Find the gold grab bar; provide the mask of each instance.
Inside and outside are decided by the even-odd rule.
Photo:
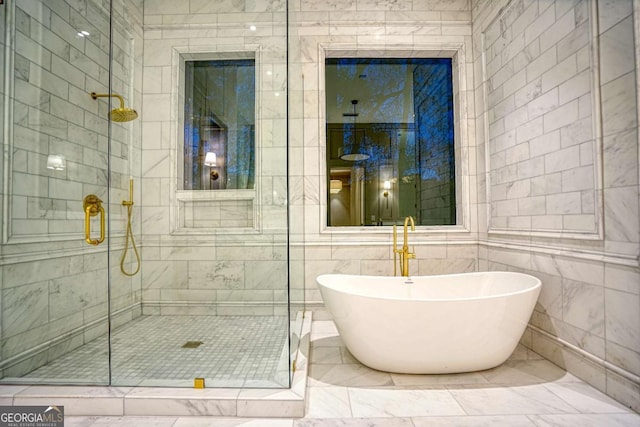
[[[95,195],[91,194],[84,198],[83,206],[85,213],[85,241],[91,245],[98,245],[104,241],[105,237],[105,212],[102,206],[102,201]],[[100,213],[100,239],[91,239],[91,217],[98,215]]]

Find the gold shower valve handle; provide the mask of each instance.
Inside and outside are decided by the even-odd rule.
[[[104,241],[105,237],[105,212],[100,199],[96,195],[90,194],[84,198],[83,206],[85,214],[85,241],[91,245],[98,245]],[[100,239],[91,239],[91,217],[98,215],[100,213]]]

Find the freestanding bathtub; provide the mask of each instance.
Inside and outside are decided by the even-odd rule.
[[[331,274],[318,276],[317,281],[326,307],[332,316],[342,340],[354,357],[367,366],[382,371],[413,374],[435,374],[468,372],[492,368],[501,364],[511,355],[522,335],[532,313],[541,289],[541,280],[529,275],[512,272],[478,272],[435,276],[395,277]]]

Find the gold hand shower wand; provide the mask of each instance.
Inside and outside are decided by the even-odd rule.
[[[141,263],[139,254],[135,244],[134,238],[132,230],[132,226],[131,222],[133,205],[134,205],[133,198],[133,179],[131,178],[129,182],[129,200],[123,200],[122,205],[127,207],[127,223],[125,247],[122,256],[120,266],[121,272],[127,276],[133,276],[138,273],[140,269]],[[137,268],[131,273],[127,272],[124,267],[124,265],[127,255],[129,243],[129,240],[131,240],[131,244],[136,258],[137,264]]]

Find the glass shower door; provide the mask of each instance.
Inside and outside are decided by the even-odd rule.
[[[282,2],[204,2],[191,10],[185,2],[149,2],[113,0],[112,80],[114,90],[121,93],[129,105],[139,109],[140,117],[134,121],[112,124],[110,231],[112,332],[111,339],[111,383],[120,386],[205,387],[288,387],[290,370],[289,347],[287,212],[287,120],[286,5]],[[133,235],[143,244],[141,272],[132,277],[125,276],[118,265],[126,244],[126,210],[118,204],[127,199],[129,175],[134,179]],[[134,268],[135,261],[130,249],[126,261]]]
[[[48,383],[109,384],[109,278],[108,219],[110,210],[109,177],[109,124],[106,101],[90,97],[90,92],[109,93],[109,69],[110,9],[101,1],[13,1],[0,4],[2,60],[0,65],[1,87],[1,124],[3,151],[2,171],[1,314],[0,337],[1,341],[0,374],[3,383]]]

